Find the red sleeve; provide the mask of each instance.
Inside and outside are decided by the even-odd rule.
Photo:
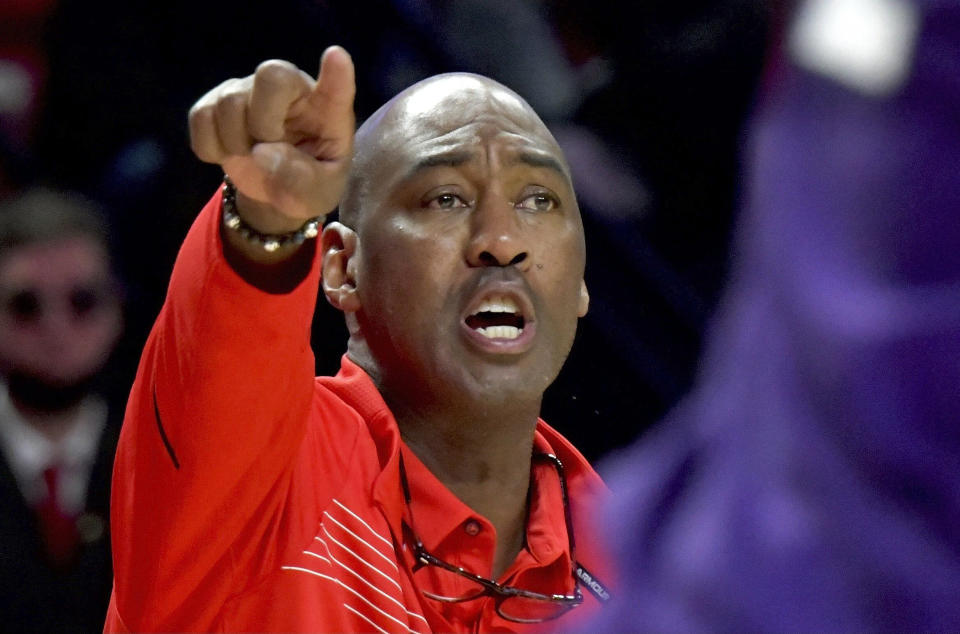
[[[248,284],[229,267],[221,250],[219,192],[205,207],[188,234],[175,265],[166,300],[144,350],[127,409],[114,471],[111,517],[115,572],[114,599],[108,624],[119,621],[132,630],[198,631],[211,629],[225,600],[249,580],[237,570],[233,547],[239,535],[249,540],[252,530],[277,516],[293,460],[303,438],[313,390],[314,360],[309,344],[309,330],[319,282],[319,265],[315,262],[306,278],[288,294],[270,294]]]

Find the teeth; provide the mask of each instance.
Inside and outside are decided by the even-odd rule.
[[[486,328],[477,328],[476,331],[485,337],[492,339],[517,339],[524,330],[511,326],[505,326],[493,326]]]
[[[496,296],[484,300],[475,312],[510,313],[516,314],[520,312],[519,308],[511,298]]]

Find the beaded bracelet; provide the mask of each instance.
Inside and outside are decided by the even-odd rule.
[[[280,234],[265,234],[258,231],[246,223],[237,212],[236,203],[236,188],[229,176],[224,175],[222,206],[223,224],[229,229],[237,233],[248,242],[259,247],[268,253],[272,253],[283,247],[290,245],[298,246],[308,239],[316,238],[320,231],[324,217],[318,216],[308,220],[300,229],[292,232]]]

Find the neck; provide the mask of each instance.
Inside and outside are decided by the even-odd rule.
[[[19,402],[15,397],[10,400],[14,407],[24,421],[51,441],[56,442],[63,438],[77,423],[79,419],[78,414],[81,407],[81,402],[68,408],[53,412],[42,411],[34,409],[23,403]]]
[[[436,385],[424,391],[431,382],[406,375],[387,379],[362,335],[354,325],[348,344],[349,357],[369,374],[397,421],[404,442],[438,479],[467,506],[490,521],[496,531],[497,541],[492,574],[497,578],[512,562],[524,545],[533,438],[540,409],[542,394],[531,397],[516,395],[510,398],[485,399],[481,396],[465,398],[461,389],[450,386],[446,389]]]
[[[497,543],[493,569],[494,577],[499,576],[512,562],[524,544],[533,437],[540,403],[490,409],[476,404],[466,407],[449,407],[441,411],[431,408],[429,412],[418,411],[384,394],[398,422],[402,438],[417,456],[444,485],[469,507],[489,520],[496,530]]]

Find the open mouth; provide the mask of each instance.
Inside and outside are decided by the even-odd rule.
[[[519,338],[523,331],[525,320],[521,310],[513,299],[505,296],[493,296],[484,300],[475,312],[466,317],[465,322],[467,326],[488,339],[503,339],[510,340]]]

